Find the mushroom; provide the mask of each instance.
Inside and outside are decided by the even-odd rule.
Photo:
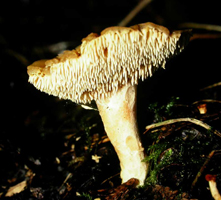
[[[153,71],[160,67],[165,67],[166,61],[174,55],[182,51],[190,36],[190,31],[174,31],[171,34],[167,28],[149,22],[129,27],[111,27],[102,31],[100,35],[92,33],[82,40],[82,44],[74,50],[70,51],[65,51],[54,59],[37,61],[28,66],[29,82],[33,84],[36,88],[49,94],[78,103],[85,104],[95,100],[107,134],[118,155],[120,162],[122,183],[126,182],[131,178],[137,178],[142,186],[143,185],[148,171],[148,163],[144,162],[145,154],[140,139],[137,126],[136,115],[136,87],[139,79],[143,80],[152,75]]]
[[[207,174],[205,177],[206,180],[208,181],[210,190],[211,192],[212,197],[216,200],[221,200],[221,197],[219,192],[217,188],[216,179],[216,175]]]

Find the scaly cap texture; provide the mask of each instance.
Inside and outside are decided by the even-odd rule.
[[[119,88],[128,83],[137,84],[139,79],[143,80],[152,75],[153,71],[160,67],[165,67],[166,60],[172,57],[173,55],[182,51],[190,36],[190,31],[177,31],[170,33],[167,28],[151,23],[146,23],[128,27],[111,27],[102,31],[100,35],[92,33],[82,40],[82,44],[74,50],[70,51],[65,51],[54,59],[35,61],[32,65],[28,66],[29,82],[33,84],[38,89],[52,95],[65,99],[69,99],[77,103],[89,103],[93,100],[97,100],[109,96]]]

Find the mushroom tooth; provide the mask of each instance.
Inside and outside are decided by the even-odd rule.
[[[152,65],[149,65],[148,68],[148,73],[151,78],[152,75]]]
[[[136,85],[137,83],[138,85],[138,79],[139,79],[138,75],[138,71],[136,70],[134,75],[135,77],[135,81],[134,79]]]
[[[67,51],[57,57],[57,58],[41,62],[41,64],[38,68],[37,64],[33,65],[34,69],[30,73],[36,72],[36,76],[29,78],[29,82],[32,82],[35,86],[41,90],[55,95],[59,94],[61,97],[75,99],[79,102],[90,102],[95,96],[92,91],[93,91],[100,87],[101,91],[96,94],[97,98],[102,97],[101,92],[109,92],[112,90],[117,90],[120,85],[131,83],[132,85],[137,84],[139,79],[143,80],[149,76],[152,76],[153,71],[160,66],[160,67],[165,68],[166,59],[172,56],[172,54],[180,52],[183,48],[183,40],[179,41],[181,33],[170,34],[168,30],[153,24],[147,23],[148,24],[139,25],[132,28],[114,28],[102,33],[101,36],[91,36],[83,40],[80,47],[73,51]],[[55,86],[59,83],[61,88]],[[73,93],[73,95],[68,95],[68,93]],[[35,70],[37,65],[38,70]],[[82,94],[84,97],[80,97]]]
[[[95,91],[94,94],[94,100],[96,101],[98,98],[98,92]]]
[[[145,78],[146,78],[145,75],[145,69],[144,66],[141,70],[141,78],[143,82]]]
[[[144,67],[145,77],[148,77],[149,76],[148,65],[146,63]]]
[[[111,92],[112,90],[112,83],[111,85],[108,81],[108,92]]]
[[[133,75],[131,78],[131,85],[134,85],[135,82],[134,77]]]
[[[39,89],[40,89],[39,84],[40,86],[40,82],[39,78],[37,78],[34,83],[35,86]]]
[[[128,82],[128,74],[126,69],[124,69],[124,71],[125,83],[126,85]]]

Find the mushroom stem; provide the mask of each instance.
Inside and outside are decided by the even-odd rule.
[[[221,197],[219,192],[217,188],[216,179],[216,175],[213,175],[207,174],[206,177],[205,177],[209,184],[210,189],[211,193],[211,194],[215,200],[221,200]]]
[[[136,92],[137,94],[136,86],[133,86],[130,84],[123,86],[115,93],[110,97],[99,100],[96,101],[98,109],[104,125],[105,130],[111,142],[114,147],[120,161],[121,171],[121,177],[123,183],[127,181],[131,178],[135,178],[139,180],[139,184],[143,185],[147,174],[148,166],[146,162],[142,162],[145,156],[139,135],[138,130],[136,118]]]

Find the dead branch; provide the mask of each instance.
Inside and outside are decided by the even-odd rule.
[[[212,127],[205,123],[197,119],[191,118],[180,118],[176,119],[172,119],[157,123],[146,126],[146,132],[145,130],[144,134],[151,129],[156,128],[158,127],[167,125],[179,122],[190,122],[194,124],[198,125],[204,128],[209,131],[211,131],[218,136],[221,137],[221,133],[219,131],[215,130],[212,129]]]

